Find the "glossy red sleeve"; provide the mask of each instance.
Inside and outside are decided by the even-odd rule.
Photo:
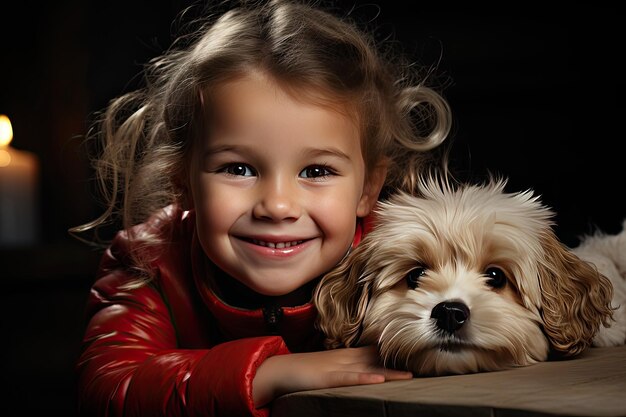
[[[273,336],[241,339],[215,345],[209,349],[180,349],[177,345],[176,332],[166,304],[157,289],[149,285],[134,289],[123,290],[120,285],[128,281],[128,274],[122,270],[113,270],[99,279],[92,288],[87,305],[87,325],[81,353],[77,365],[80,415],[105,416],[268,416],[268,409],[255,409],[252,397],[252,382],[258,367],[269,356],[290,353],[281,337]]]

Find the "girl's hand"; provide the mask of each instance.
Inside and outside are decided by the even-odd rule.
[[[392,380],[411,379],[413,373],[384,368],[379,365],[376,346],[367,346],[355,348],[342,348],[317,352],[288,354],[270,357],[259,367],[253,382],[253,394],[255,405],[260,408],[279,396],[288,393],[297,391],[355,385],[374,384]]]

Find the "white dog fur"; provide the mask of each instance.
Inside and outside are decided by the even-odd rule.
[[[374,214],[375,224],[363,240],[336,269],[327,274],[316,288],[314,299],[319,312],[318,326],[325,334],[327,348],[377,344],[385,366],[411,370],[417,375],[444,375],[496,370],[546,361],[550,354],[573,357],[592,345],[608,347],[626,342],[626,231],[614,236],[601,235],[587,236],[579,247],[572,249],[560,243],[552,229],[554,213],[531,191],[506,193],[504,179],[492,179],[481,185],[455,185],[434,176],[424,179],[416,196],[400,193],[379,204]]]

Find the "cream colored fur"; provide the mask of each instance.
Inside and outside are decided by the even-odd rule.
[[[382,361],[388,366],[410,370],[419,375],[441,375],[496,370],[548,360],[549,352],[564,356],[576,355],[594,343],[602,346],[624,344],[626,337],[626,283],[626,235],[588,237],[580,247],[573,250],[559,242],[552,229],[553,212],[531,192],[505,193],[505,180],[494,179],[482,185],[455,185],[435,176],[424,179],[417,196],[399,193],[376,207],[374,228],[337,268],[323,278],[313,296],[319,312],[318,326],[327,335],[327,348],[373,344],[378,345]],[[408,275],[418,277],[415,289],[409,285]]]

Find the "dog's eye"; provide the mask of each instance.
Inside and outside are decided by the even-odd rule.
[[[418,287],[419,279],[425,274],[426,270],[426,269],[422,267],[418,267],[413,269],[407,274],[406,279],[409,288],[414,289]]]
[[[506,286],[507,278],[503,270],[497,267],[490,267],[484,272],[487,277],[487,285],[497,289]]]

